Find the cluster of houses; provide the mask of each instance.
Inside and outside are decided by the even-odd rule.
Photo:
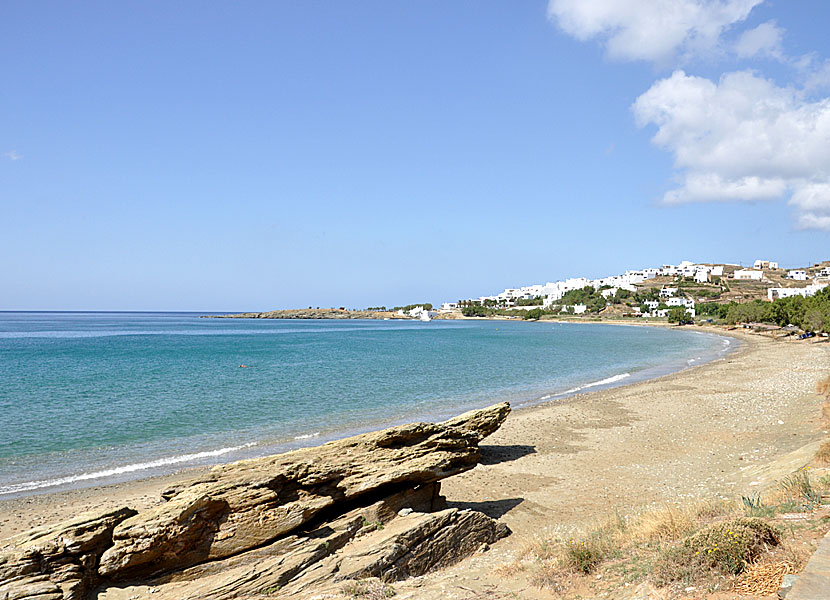
[[[639,270],[629,270],[622,274],[596,279],[589,279],[582,277],[516,288],[509,288],[494,296],[484,296],[467,301],[476,304],[493,304],[505,307],[514,307],[519,300],[541,299],[541,305],[548,309],[568,292],[590,286],[597,290],[603,288],[602,295],[607,298],[613,296],[621,289],[635,293],[637,285],[659,276],[690,278],[699,283],[705,283],[724,277],[724,265],[705,265],[683,260],[679,265],[663,265],[658,268],[647,268]],[[690,317],[695,317],[695,305],[694,300],[678,296],[678,287],[663,287],[660,292],[660,301],[649,301],[644,304],[650,309],[641,313],[639,307],[634,309],[644,317],[665,317],[674,306],[684,306]],[[825,267],[815,275],[816,282],[801,288],[768,288],[768,300],[797,295],[810,296],[829,284],[817,280],[830,278],[830,267]],[[731,276],[734,280],[765,281],[764,270],[779,270],[779,265],[776,261],[756,260],[752,269],[735,269]],[[795,269],[787,272],[787,278],[796,281],[805,281],[809,278],[806,269]],[[581,314],[588,310],[584,304],[561,307],[564,313]],[[441,307],[442,311],[458,309],[458,303],[444,303]],[[662,304],[670,308],[657,308]]]

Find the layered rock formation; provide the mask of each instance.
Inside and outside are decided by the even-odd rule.
[[[293,595],[334,585],[343,580],[371,576],[397,579],[422,573],[455,562],[481,546],[508,534],[506,527],[480,513],[447,508],[439,489],[441,479],[474,467],[480,458],[478,443],[501,425],[511,409],[506,402],[438,424],[420,423],[401,426],[278,455],[216,467],[208,473],[162,492],[163,503],[139,513],[127,508],[104,514],[87,516],[0,542],[0,600],[49,599],[122,598],[152,588],[155,598],[212,598],[217,600],[268,595]]]

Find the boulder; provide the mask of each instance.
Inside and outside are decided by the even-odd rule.
[[[339,592],[347,580],[381,576],[385,582],[420,575],[455,563],[486,544],[490,544],[510,533],[506,526],[478,512],[445,507],[444,498],[436,495],[440,483],[432,483],[412,491],[401,492],[367,507],[355,509],[335,519],[278,540],[269,545],[222,560],[209,562],[149,580],[137,586],[105,589],[97,596],[97,600],[118,600],[125,597],[144,597],[152,592],[154,600],[228,600],[265,597],[294,598]]]
[[[166,502],[120,523],[113,532],[113,545],[102,555],[98,571],[102,577],[119,580],[150,576],[159,572],[181,569],[206,561],[226,558],[263,545],[288,534],[325,514],[343,514],[358,503],[366,505],[402,490],[433,482],[473,468],[480,459],[478,441],[499,427],[511,410],[507,402],[484,409],[470,412],[441,424],[416,423],[365,434],[273,456],[243,461],[214,468],[206,475],[165,491]]]
[[[84,513],[68,521],[52,526],[39,527],[0,542],[0,599],[9,600],[37,599],[42,600],[80,600],[97,581],[96,569],[100,556],[111,543],[112,532],[118,523],[136,514],[134,510],[125,507],[114,510],[96,513]]]
[[[452,563],[509,533],[505,526],[476,511],[449,509],[440,493],[440,479],[474,468],[480,458],[478,443],[500,426],[511,410],[506,402],[437,424],[421,423],[400,426],[282,454],[220,466],[162,492],[163,502],[140,512],[127,508],[82,515],[54,526],[41,527],[0,542],[0,600],[79,600],[94,597],[100,600],[132,598],[146,591],[156,598],[221,600],[280,595],[287,597],[343,584],[343,580],[371,576],[398,578],[421,574]]]

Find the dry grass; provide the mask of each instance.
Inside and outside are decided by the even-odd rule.
[[[825,440],[821,445],[815,456],[815,459],[817,463],[826,465],[830,465],[830,440]]]
[[[526,577],[532,585],[549,590],[563,597],[575,594],[578,588],[602,584],[628,585],[646,580],[678,590],[690,585],[716,587],[733,578],[736,593],[762,593],[758,590],[777,589],[785,572],[797,572],[807,559],[785,542],[779,529],[771,525],[778,513],[816,510],[822,489],[830,486],[830,475],[818,481],[810,470],[802,469],[785,478],[764,497],[758,495],[740,502],[714,501],[695,501],[648,510],[629,518],[618,517],[580,531],[559,529],[556,536],[533,540],[515,562],[500,567],[499,574],[504,577]],[[782,523],[794,535],[791,521]]]
[[[830,375],[821,380],[817,383],[816,390],[818,394],[824,396],[826,400],[830,401]]]
[[[736,580],[733,585],[732,590],[741,594],[756,596],[773,595],[780,589],[784,575],[795,573],[797,569],[796,565],[789,561],[778,561],[780,562],[758,563],[750,565]]]
[[[537,538],[527,544],[514,562],[498,567],[498,576],[525,578],[531,585],[546,589],[563,598],[577,597],[587,590],[611,590],[645,581],[668,589],[666,593],[680,593],[689,585],[702,589],[719,589],[724,593],[732,586],[730,594],[763,595],[777,591],[784,573],[799,572],[809,557],[813,536],[822,535],[830,524],[830,515],[821,506],[820,498],[830,487],[830,474],[827,469],[810,470],[805,468],[790,474],[764,495],[757,494],[739,501],[691,501],[648,510],[631,517],[618,517],[581,529],[555,527],[552,535]],[[805,513],[802,520],[793,521],[777,516],[794,512]]]
[[[631,522],[628,529],[628,536],[631,541],[639,543],[664,543],[678,540],[691,534],[696,531],[704,524],[721,517],[733,516],[738,512],[735,504],[726,502],[697,501],[677,506],[670,506],[645,512]]]
[[[344,585],[343,594],[350,598],[365,600],[384,600],[395,596],[396,592],[392,586],[377,578],[368,578],[348,582]]]
[[[714,520],[735,517],[740,511],[736,504],[723,502],[695,501],[677,506],[668,506],[648,510],[630,519],[618,517],[596,525],[586,531],[552,539],[537,540],[526,548],[521,559],[502,567],[504,574],[530,570],[530,582],[538,587],[550,589],[560,593],[570,588],[575,577],[592,574],[605,565],[613,562],[640,561],[647,564],[662,545],[674,543],[698,531]],[[637,573],[644,576],[648,569],[630,566],[623,570],[634,580],[638,579]],[[645,546],[646,552],[640,551]]]

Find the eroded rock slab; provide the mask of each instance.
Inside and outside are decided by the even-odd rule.
[[[225,558],[263,545],[292,532],[327,510],[341,513],[353,502],[370,497],[381,498],[400,490],[436,481],[472,468],[480,460],[478,441],[499,427],[511,410],[506,402],[489,408],[471,412],[444,423],[415,423],[357,436],[283,454],[240,462],[215,468],[207,475],[165,492],[167,502],[135,516],[120,524],[113,533],[114,545],[101,556],[99,571],[101,576],[116,580],[151,575],[158,572],[184,568],[209,560]]]
[[[229,600],[245,598],[299,598],[339,591],[347,580],[376,576],[391,580],[422,574],[457,562],[485,544],[492,543],[510,533],[506,526],[478,512],[445,508],[444,498],[436,495],[438,482],[407,492],[402,492],[367,507],[355,509],[316,528],[290,535],[264,547],[229,558],[196,566],[137,585],[109,588],[97,596],[98,600],[118,600],[151,597],[155,600]]]
[[[163,503],[138,513],[130,508],[84,515],[51,527],[42,527],[0,542],[0,600],[124,600],[144,597],[219,600],[303,593],[336,585],[346,579],[376,575],[394,579],[419,574],[456,562],[477,548],[508,534],[506,527],[480,513],[447,508],[439,492],[441,479],[473,468],[480,459],[478,442],[499,427],[511,410],[506,402],[437,424],[415,423],[337,441],[317,447],[223,466],[162,492]]]
[[[125,508],[99,513],[86,513],[66,522],[34,529],[0,542],[0,599],[7,600],[37,599],[42,600],[80,600],[97,580],[97,566],[100,556],[111,543],[112,532],[118,523],[136,514],[134,510]]]

